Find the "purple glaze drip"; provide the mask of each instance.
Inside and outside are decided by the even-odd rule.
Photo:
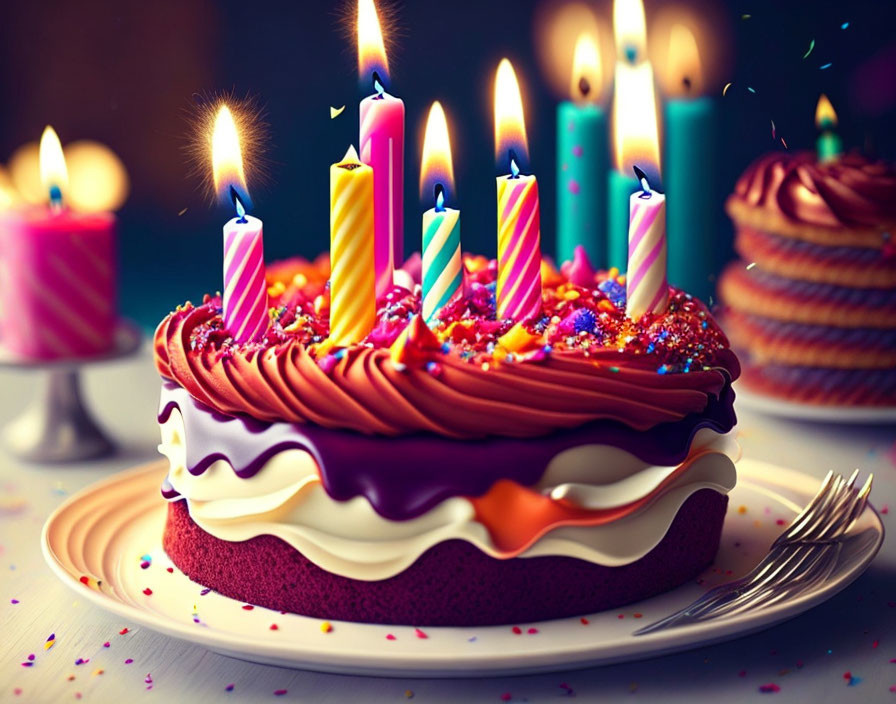
[[[227,460],[241,478],[253,477],[274,454],[293,448],[304,449],[316,459],[325,491],[335,500],[342,501],[364,495],[379,515],[391,520],[407,520],[422,515],[442,501],[455,496],[483,496],[498,479],[509,479],[528,487],[538,482],[552,458],[566,449],[585,444],[605,444],[621,448],[648,463],[665,466],[677,465],[687,457],[694,434],[704,427],[723,434],[731,430],[736,422],[733,406],[734,392],[727,383],[718,399],[711,397],[702,414],[692,414],[677,422],[661,424],[643,433],[615,421],[596,421],[576,429],[532,439],[496,438],[463,442],[429,434],[386,438],[324,428],[310,424],[264,423],[253,419],[223,415],[194,400],[182,387],[165,382],[158,420],[163,424],[177,407],[183,415],[188,472],[197,476],[219,459]]]

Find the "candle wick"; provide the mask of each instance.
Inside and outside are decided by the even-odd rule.
[[[516,155],[513,149],[509,150],[510,165],[510,169],[511,173],[509,178],[514,179],[520,178],[519,177],[520,170],[516,160]]]
[[[638,57],[638,49],[633,45],[627,45],[624,49],[624,53],[625,57],[629,64],[634,65]]]
[[[692,89],[692,81],[690,77],[686,76],[682,80],[683,85],[686,92],[690,93]]]
[[[60,187],[54,184],[49,189],[49,197],[51,210],[55,213],[57,213],[62,210],[62,193]]]
[[[234,187],[230,185],[230,194],[237,213],[237,222],[241,224],[247,223],[246,210],[242,201],[239,197]]]
[[[374,88],[377,94],[374,99],[383,99],[384,97],[385,90],[378,72],[373,70],[373,80]]]
[[[441,183],[434,186],[435,204],[435,212],[444,212],[445,210],[444,204],[445,200],[444,192],[444,188]]]
[[[586,77],[582,76],[578,83],[579,90],[583,98],[585,98],[589,95],[591,87],[590,83]]]
[[[635,175],[641,185],[642,193],[638,196],[643,199],[649,199],[652,195],[647,177],[643,170],[642,170],[635,164],[633,168]]]

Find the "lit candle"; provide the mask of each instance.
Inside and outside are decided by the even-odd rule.
[[[714,180],[705,176],[716,173],[716,142],[717,126],[714,100],[703,94],[703,79],[699,50],[693,33],[685,25],[677,24],[671,28],[668,60],[663,70],[665,93],[670,97],[665,106],[665,154],[663,174],[664,191],[669,198],[668,216],[669,278],[671,283],[704,300],[708,300],[714,288],[711,278],[716,269],[719,238],[716,229],[719,205]]]
[[[446,200],[453,194],[454,181],[451,151],[446,118],[440,102],[432,103],[426,126],[423,148],[420,179],[421,195],[423,199],[434,198],[435,206],[424,212],[422,220],[422,313],[424,322],[430,324],[442,307],[463,292],[463,280],[460,229],[460,211],[445,207]]]
[[[572,260],[577,245],[583,246],[591,260],[599,266],[604,266],[606,261],[606,213],[608,153],[606,120],[604,112],[597,104],[601,82],[600,58],[594,38],[587,34],[581,34],[575,46],[571,84],[571,100],[560,103],[557,112],[557,261]]]
[[[614,88],[613,125],[615,170],[609,172],[608,219],[609,266],[623,270],[626,265],[628,234],[629,198],[639,187],[638,181],[630,176],[635,163],[650,172],[656,182],[659,178],[659,140],[653,70],[646,53],[646,24],[642,0],[615,0],[613,12],[617,51]]]
[[[842,154],[843,148],[842,140],[834,130],[837,125],[837,115],[832,105],[826,95],[822,93],[817,104],[815,120],[816,126],[821,132],[816,143],[817,158],[819,162],[825,162],[837,159]]]
[[[666,199],[664,195],[651,190],[646,175],[637,167],[633,167],[642,190],[630,196],[630,220],[628,238],[628,268],[626,280],[626,291],[627,295],[626,314],[635,321],[645,314],[658,314],[664,311],[668,303],[669,292],[666,274],[667,255],[666,234]]]
[[[374,209],[375,177],[372,168],[361,163],[354,148],[350,146],[343,160],[330,166],[330,227],[331,241],[330,254],[331,262],[330,285],[330,333],[318,354],[333,347],[345,347],[363,340],[374,327],[376,312],[375,292]]]
[[[217,113],[212,134],[212,163],[215,189],[220,201],[232,203],[238,214],[223,227],[224,245],[224,267],[223,317],[225,328],[237,344],[256,341],[267,331],[270,322],[263,250],[262,221],[245,213],[251,205],[247,190],[239,136],[231,110],[224,104]]]
[[[360,102],[360,160],[373,168],[374,189],[375,245],[377,296],[387,293],[393,286],[393,270],[404,262],[403,225],[403,167],[405,111],[403,101],[386,92],[388,77],[388,64],[378,17],[373,0],[358,0],[358,42],[360,78],[362,82],[371,81],[375,92]]]
[[[542,308],[540,231],[538,187],[534,176],[520,174],[521,161],[528,159],[528,152],[521,95],[513,67],[507,59],[502,59],[496,73],[494,100],[496,154],[499,165],[509,163],[510,173],[497,177],[498,235],[498,276],[496,289],[497,317],[518,322],[540,315]]]
[[[46,127],[40,142],[40,174],[45,191],[49,196],[47,207],[31,207],[5,213],[0,224],[0,310],[2,314],[2,343],[7,350],[25,359],[53,359],[87,357],[106,352],[112,347],[117,320],[116,285],[115,217],[109,213],[75,213],[67,207],[68,173],[59,138],[51,127]]]

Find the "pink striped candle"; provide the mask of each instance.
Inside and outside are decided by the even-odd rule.
[[[269,325],[268,299],[263,252],[262,220],[243,214],[228,222],[224,227],[224,286],[223,303],[225,327],[237,343],[254,342],[265,333]]]
[[[388,80],[388,64],[379,22],[373,0],[359,0],[357,24],[358,30],[359,73],[362,81],[371,80],[376,93],[363,99],[360,104],[359,152],[361,162],[372,167],[374,182],[375,264],[377,296],[390,292],[393,285],[393,272],[404,260],[403,223],[403,171],[405,111],[403,101],[386,92],[384,82]]]
[[[14,354],[27,359],[55,359],[88,357],[106,352],[112,347],[117,319],[115,217],[109,213],[77,214],[65,209],[55,212],[44,207],[8,213],[0,222],[0,336],[4,347]]]
[[[542,308],[540,231],[539,201],[537,183],[534,176],[521,175],[517,174],[497,177],[498,213],[498,276],[496,292],[498,318],[521,321],[540,315]],[[517,165],[512,164],[514,171]]]
[[[498,318],[520,322],[540,315],[542,310],[541,266],[539,200],[537,182],[534,176],[520,174],[517,157],[526,158],[528,151],[521,94],[514,70],[506,57],[499,64],[496,74],[494,96],[495,141],[496,157],[499,163],[509,163],[510,174],[497,177],[498,273],[496,288],[496,314]]]
[[[627,293],[626,313],[635,321],[646,313],[657,314],[666,310],[669,297],[669,289],[666,276],[667,248],[666,238],[665,195],[652,191],[643,172],[634,167],[643,189],[630,197],[630,214],[628,268],[626,281]]]

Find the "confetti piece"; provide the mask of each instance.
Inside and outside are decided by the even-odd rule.
[[[104,674],[104,670],[101,668],[97,668],[92,674],[92,676],[98,676]]]
[[[81,665],[86,664],[90,661],[88,657],[88,659],[84,659],[79,657],[74,661],[74,665],[76,666],[80,666]]]
[[[274,623],[269,626],[269,630],[275,631],[279,629],[278,625],[275,623]]]
[[[254,609],[254,605],[244,604],[242,607],[243,610],[250,611]]]
[[[173,573],[173,568],[171,567],[169,567],[165,570],[169,573]]]
[[[728,82],[724,87],[722,91],[722,96],[724,97],[727,93],[728,89],[732,86],[732,82]]]
[[[845,30],[850,26],[850,22],[848,21],[841,24],[840,27],[841,30]]]
[[[287,694],[288,690],[284,689],[278,689],[273,692],[274,696],[283,696]]]
[[[16,605],[20,603],[21,602],[17,599],[11,599],[10,602],[12,605]]]
[[[473,636],[469,638],[468,637],[468,642],[475,642],[479,639],[478,638],[477,636]]]
[[[580,619],[580,623],[583,625],[587,625],[590,623],[588,619],[584,617],[581,617]]]
[[[143,591],[144,594],[148,596],[153,594],[153,593],[151,589],[147,587]]]
[[[179,216],[183,216],[188,210],[188,208],[186,207],[182,209],[176,214]]]
[[[879,640],[874,640],[872,643],[872,648],[874,649],[878,648],[879,644]]]
[[[44,645],[44,650],[48,650],[54,646],[55,642],[55,633],[52,633],[47,639]]]
[[[415,694],[412,690],[406,690],[404,694],[407,699],[411,699],[414,698]]]
[[[203,596],[207,595],[211,590],[210,588],[205,588],[201,590],[200,595]]]
[[[757,263],[755,262],[751,262],[746,266],[746,270],[751,270],[757,266]]]
[[[771,127],[772,137],[773,141],[776,140],[776,128],[773,118],[771,121]]]
[[[330,115],[331,119],[335,119],[344,111],[345,107],[344,105],[338,108],[330,107]]]
[[[31,667],[35,664],[34,663],[29,661],[26,661],[21,663],[21,666],[26,667]]]
[[[741,17],[742,20],[746,20],[751,18],[753,16],[750,14],[742,14]]]
[[[153,679],[152,678],[151,673],[147,673],[145,677],[144,682],[148,684],[152,684],[153,683]]]
[[[233,683],[231,683],[227,685],[226,684],[225,691],[230,692],[234,690],[235,684]]]
[[[520,627],[518,626],[513,626],[511,630],[514,634],[519,635],[523,632]]]
[[[389,633],[384,637],[388,640],[394,641],[396,640],[396,636],[393,634]]]
[[[99,590],[102,583],[101,580],[97,580],[96,578],[86,575],[82,575],[79,579],[80,582],[85,585],[92,589]]]
[[[124,635],[128,633],[129,631],[130,630],[126,627],[125,627],[119,631],[119,635]]]
[[[774,683],[767,683],[769,684],[760,685],[758,689],[761,693],[765,694],[770,693],[776,693],[780,691],[780,687]]]
[[[789,148],[786,142],[782,136],[781,141],[781,142],[785,149],[789,149]]]
[[[802,58],[805,59],[811,54],[815,46],[815,41],[813,38],[810,42],[808,50],[805,53]]]
[[[617,618],[621,620],[624,619],[624,614],[621,614],[621,613],[617,615]]]
[[[528,634],[535,634],[539,633],[538,629],[534,627],[530,627],[527,631]]]
[[[107,641],[103,643],[103,647],[105,648],[109,648],[111,645],[112,644],[108,641]]]
[[[758,93],[757,92],[754,88],[748,86],[747,89],[750,92],[754,94]]]
[[[825,64],[824,64],[819,67],[820,70],[825,70],[831,67],[832,65],[832,63],[830,62]]]
[[[124,664],[131,664],[133,663],[133,659],[131,658],[127,658],[124,662]]]
[[[633,616],[635,618],[642,618],[644,614],[640,613],[634,613]]]
[[[329,621],[325,621],[321,623],[320,628],[321,632],[325,633],[329,633],[333,631],[333,626]]]
[[[429,637],[428,636],[425,632],[418,628],[415,628],[415,634],[417,638],[422,639],[426,639]]]

